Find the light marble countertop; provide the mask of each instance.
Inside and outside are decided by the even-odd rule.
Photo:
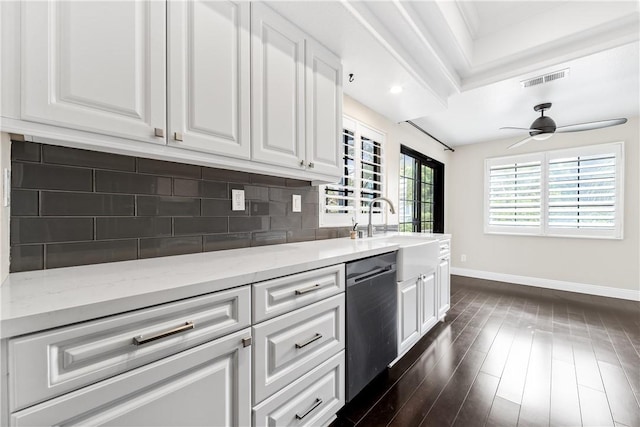
[[[447,235],[408,233],[388,233],[374,238],[356,239],[342,238],[220,251],[138,260],[17,273],[10,274],[0,288],[0,338],[15,336],[119,313],[248,284],[397,250],[398,244],[384,239],[398,234],[414,235],[431,241],[451,237]]]

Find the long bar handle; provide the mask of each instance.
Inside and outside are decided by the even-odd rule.
[[[300,349],[318,340],[323,337],[322,334],[318,333],[316,333],[315,336],[306,341],[302,343],[296,343],[295,346],[298,349]]]
[[[167,331],[156,334],[145,338],[141,335],[133,338],[133,343],[138,346],[163,338],[189,330],[196,328],[195,327],[194,322],[189,322],[184,323],[185,324]]]
[[[358,276],[354,278],[351,279],[356,283],[375,277],[388,272],[392,270],[394,268],[391,266],[387,266],[385,267],[381,267],[377,269],[371,271]]]
[[[317,283],[317,284],[310,286],[309,287],[295,290],[295,294],[298,295],[306,294],[306,293],[314,291],[319,289],[320,287],[321,289],[321,284]]]
[[[304,413],[305,414],[299,415],[297,412],[296,415],[296,419],[301,420],[323,403],[323,400],[320,398],[316,398],[316,399],[312,407]]]

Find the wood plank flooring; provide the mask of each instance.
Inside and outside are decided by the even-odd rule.
[[[462,277],[452,276],[451,308],[446,318],[417,343],[415,347],[392,368],[380,375],[340,412],[332,427],[353,426],[595,426],[630,427],[640,426],[640,303]]]

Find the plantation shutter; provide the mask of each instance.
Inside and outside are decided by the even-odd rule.
[[[579,150],[574,149],[550,152],[548,156],[548,174],[547,192],[548,208],[547,233],[552,234],[587,234],[613,237],[620,234],[621,224],[619,217],[621,210],[621,189],[622,183],[620,175],[621,147],[618,143],[608,145],[585,147]]]
[[[328,184],[320,187],[321,204],[320,209],[320,226],[351,226],[353,220],[361,224],[366,224],[368,220],[368,211],[369,201],[374,198],[383,195],[384,172],[383,167],[383,149],[384,135],[369,127],[348,117],[343,117],[343,125],[342,142],[340,148],[341,152],[343,172],[340,181],[334,184]],[[381,224],[384,220],[381,207],[374,206],[372,220],[374,224]]]
[[[492,159],[487,164],[488,185],[487,227],[488,231],[495,229],[509,230],[515,233],[540,233],[542,222],[542,158],[538,156],[526,156],[519,158],[512,158]]]

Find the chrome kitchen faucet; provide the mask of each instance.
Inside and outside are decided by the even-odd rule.
[[[392,214],[395,214],[395,210],[392,201],[385,197],[379,197],[372,199],[369,203],[368,223],[367,230],[367,237],[373,237],[372,212],[373,203],[381,201],[386,201],[389,205],[390,210]]]

